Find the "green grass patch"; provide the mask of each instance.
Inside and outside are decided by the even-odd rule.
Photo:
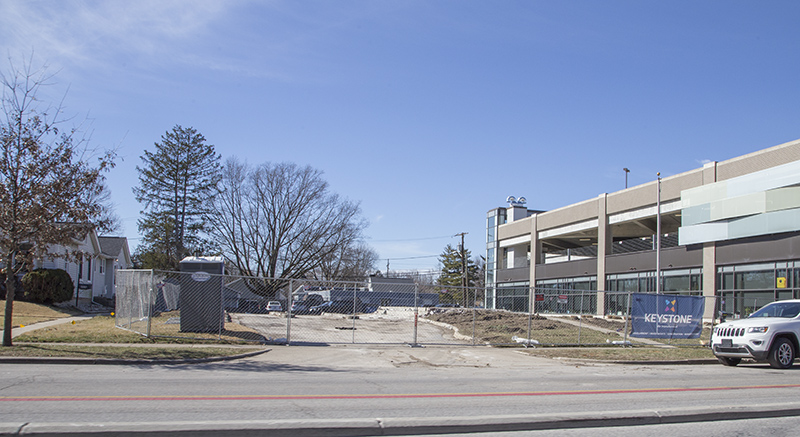
[[[12,324],[14,328],[27,325],[54,320],[61,318],[83,314],[79,311],[40,304],[15,300],[13,303]],[[0,300],[0,327],[4,326],[5,320],[5,300]]]

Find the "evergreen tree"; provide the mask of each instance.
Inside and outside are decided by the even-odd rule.
[[[206,143],[206,139],[192,127],[186,128],[177,125],[164,134],[160,143],[155,143],[155,152],[145,151],[141,157],[142,167],[137,166],[140,185],[133,190],[138,202],[145,206],[138,224],[142,240],[136,255],[137,264],[143,268],[174,270],[185,256],[207,250],[210,244],[202,237],[206,226],[203,218],[209,198],[213,196],[221,176],[220,157],[215,151],[214,146]]]
[[[444,303],[458,303],[466,306],[470,306],[470,297],[475,295],[474,290],[465,294],[463,274],[465,263],[466,265],[467,278],[466,287],[475,287],[479,285],[480,281],[480,272],[478,267],[472,258],[469,250],[461,250],[448,244],[438,258],[441,265],[441,273],[437,281],[439,285],[454,287],[445,293],[440,293],[440,300]]]

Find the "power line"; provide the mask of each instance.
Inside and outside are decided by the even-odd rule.
[[[406,257],[397,258],[393,257],[387,258],[381,258],[377,259],[380,261],[387,260],[396,260],[394,261],[403,260],[419,259],[428,258],[432,258],[439,257],[439,255],[428,255],[426,256]]]
[[[398,239],[376,240],[370,240],[368,241],[375,242],[396,242],[415,241],[432,240],[439,239],[452,238],[451,234],[446,236],[428,237],[418,238]]]

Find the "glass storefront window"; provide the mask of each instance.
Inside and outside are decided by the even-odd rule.
[[[507,283],[509,284],[498,285],[496,289],[495,308],[498,309],[504,309],[515,312],[528,312],[529,308],[528,304],[529,300],[529,288],[528,283]]]
[[[683,269],[662,271],[662,285],[661,290],[664,292],[696,292],[702,290],[702,269],[694,268],[696,269]],[[609,275],[607,282],[607,291],[634,292],[648,293],[649,292],[655,292],[655,271],[645,272],[633,273]]]
[[[800,297],[800,262],[796,261],[772,263],[728,266],[724,266],[717,269],[720,280],[718,294],[721,298],[721,309],[731,317],[745,317],[762,306],[773,301],[796,298]],[[785,287],[779,288],[777,278],[785,278]]]
[[[770,289],[775,288],[775,271],[771,270],[765,271],[737,272],[735,274],[735,290],[758,289]]]

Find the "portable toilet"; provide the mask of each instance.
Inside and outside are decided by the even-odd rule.
[[[223,289],[224,262],[220,256],[214,257],[186,257],[179,263],[180,277],[180,332],[220,332],[224,328]]]

